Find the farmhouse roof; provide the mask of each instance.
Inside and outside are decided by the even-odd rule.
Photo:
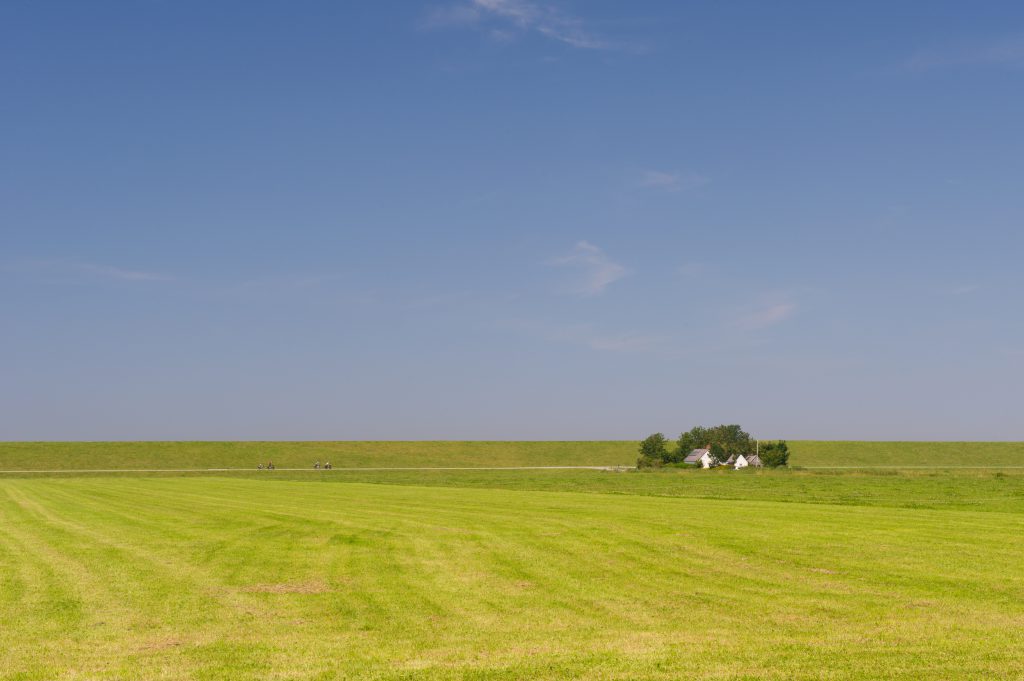
[[[706,448],[701,448],[699,449],[694,449],[684,458],[684,463],[696,463],[706,454],[710,454],[710,450]]]

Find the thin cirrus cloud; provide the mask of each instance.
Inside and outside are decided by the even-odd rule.
[[[613,283],[624,277],[628,273],[625,267],[613,261],[598,247],[586,241],[579,241],[569,254],[547,261],[550,266],[567,268],[576,271],[577,277],[570,287],[570,292],[586,297],[600,295]]]
[[[938,68],[960,66],[987,66],[1024,67],[1024,35],[1018,35],[981,45],[933,50],[923,50],[914,54],[904,62],[903,66],[909,71],[926,71]]]
[[[638,185],[642,187],[676,193],[706,185],[710,180],[705,177],[695,173],[674,171],[646,170],[639,176]]]
[[[464,2],[436,7],[429,12],[421,24],[424,29],[461,28],[485,31],[495,40],[506,42],[514,38],[516,34],[533,33],[575,48],[595,50],[612,49],[611,44],[587,30],[581,19],[566,13],[553,4],[532,2],[525,0],[471,0]]]

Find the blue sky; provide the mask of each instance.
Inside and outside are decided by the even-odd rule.
[[[1019,397],[1024,378],[1024,229],[1024,6],[1016,2],[857,3],[462,0],[430,2],[8,2],[0,11],[0,439],[141,439],[638,438],[658,429],[673,435],[698,423],[739,422],[760,437],[879,439],[1024,439]]]

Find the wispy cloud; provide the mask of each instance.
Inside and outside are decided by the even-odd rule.
[[[627,274],[626,268],[610,259],[600,248],[586,241],[579,241],[568,255],[548,260],[549,265],[569,268],[578,271],[579,279],[572,284],[571,291],[577,295],[594,296],[603,293],[607,287]]]
[[[29,274],[50,279],[61,280],[101,279],[140,282],[141,281],[170,281],[173,277],[155,272],[125,268],[73,259],[48,259],[44,260],[29,260],[5,264],[2,269],[8,272]]]
[[[487,32],[494,40],[509,41],[518,33],[534,33],[575,48],[597,50],[613,48],[611,44],[587,30],[581,19],[566,13],[553,4],[520,0],[469,0],[465,2],[436,7],[429,11],[421,25],[425,29],[454,28],[468,28]]]
[[[1024,67],[1024,34],[1005,38],[986,44],[920,51],[910,56],[902,65],[907,69],[913,71],[922,71],[951,66],[982,65],[1016,67]]]
[[[739,316],[735,321],[735,325],[745,330],[754,330],[772,327],[789,319],[796,314],[798,307],[795,302],[786,300],[772,302],[753,309]]]
[[[703,186],[709,183],[709,179],[696,173],[675,171],[646,170],[642,172],[638,181],[639,186],[654,189],[675,193]]]

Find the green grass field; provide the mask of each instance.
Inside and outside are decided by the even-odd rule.
[[[833,471],[738,471],[722,468],[711,471],[693,470],[670,470],[618,473],[595,471],[536,470],[492,471],[387,471],[299,473],[275,473],[273,480],[313,480],[326,483],[365,483],[441,487],[597,493],[721,500],[740,500],[854,506],[884,506],[896,508],[951,509],[1024,513],[1024,471],[979,470]],[[260,475],[245,475],[260,480]]]
[[[208,474],[0,475],[0,679],[76,681],[82,679],[955,679],[1024,678],[1024,469],[870,469],[852,470],[606,472],[589,470],[275,471]],[[309,457],[381,466],[373,451],[383,451],[389,465],[485,465],[480,452],[491,451],[505,465],[611,465],[636,443],[459,443],[446,459],[444,443],[274,443],[301,468]],[[87,444],[0,444],[0,469],[150,467],[229,467],[216,453],[238,462],[269,443]],[[936,448],[860,443],[798,443],[806,457],[868,456],[866,466],[916,465]],[[980,444],[1001,465],[1012,466],[1015,445]]]
[[[0,470],[251,468],[271,460],[280,468],[308,468],[316,460],[332,462],[336,467],[429,467],[633,465],[637,457],[637,441],[544,442],[528,441],[469,442],[445,441],[352,442],[0,442]],[[1024,442],[876,442],[790,441],[792,466],[804,467],[1024,467]]]
[[[0,481],[0,611],[0,675],[23,679],[102,678],[136,679],[529,678],[1014,678],[1023,674],[1024,577],[1019,570],[1024,541],[1024,514],[955,511],[574,493],[225,479],[123,478]]]

